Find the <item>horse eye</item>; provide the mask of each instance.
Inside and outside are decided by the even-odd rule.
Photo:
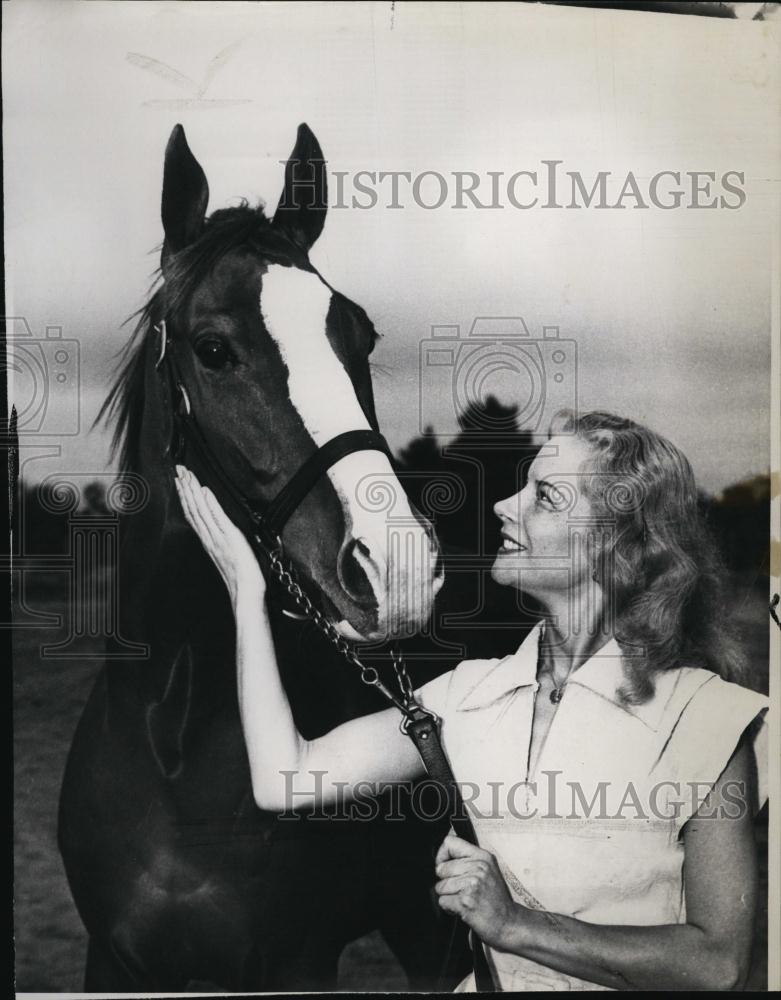
[[[212,370],[217,370],[222,368],[226,365],[230,358],[230,354],[225,346],[220,340],[211,339],[198,343],[196,352],[199,359],[204,366]]]

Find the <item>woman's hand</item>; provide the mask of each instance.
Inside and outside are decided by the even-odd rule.
[[[265,597],[266,584],[256,558],[244,535],[227,516],[209,487],[201,486],[194,474],[183,466],[177,465],[175,481],[183,511],[188,522],[195,532],[220,573],[228,589],[234,609],[241,595],[247,593],[254,599]]]
[[[513,939],[523,907],[513,901],[494,855],[453,835],[447,835],[436,856],[436,873],[439,879],[435,887],[442,909],[457,915],[487,944],[500,950],[506,950]]]

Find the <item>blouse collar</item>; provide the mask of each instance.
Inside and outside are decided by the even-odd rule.
[[[589,690],[622,711],[629,713],[651,729],[657,731],[677,677],[678,671],[667,671],[656,676],[656,692],[647,702],[637,705],[625,704],[620,695],[620,690],[628,685],[624,669],[624,654],[615,638],[610,637],[599,650],[572,673],[567,683],[568,688],[575,685]],[[485,707],[500,698],[524,687],[538,688],[537,671],[539,644],[544,631],[544,622],[540,621],[529,633],[516,651],[500,660],[482,676],[457,705],[458,710],[470,710]]]

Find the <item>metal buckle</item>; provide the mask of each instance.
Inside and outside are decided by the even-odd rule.
[[[177,387],[185,406],[186,416],[190,417],[192,409],[189,396],[185,387],[181,382],[177,382]]]
[[[438,727],[441,721],[440,717],[432,711],[425,708],[415,701],[414,705],[408,707],[410,714],[403,716],[400,725],[400,730],[404,735],[408,735],[408,729],[410,724],[414,721],[418,721],[423,717],[430,719],[434,727]],[[422,739],[426,738],[424,733]]]
[[[154,330],[160,335],[160,345],[159,354],[154,367],[158,370],[165,357],[168,342],[166,322],[165,320],[161,320],[160,324],[154,326]]]

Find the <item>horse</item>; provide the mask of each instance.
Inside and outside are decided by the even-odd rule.
[[[207,214],[208,183],[180,125],[173,129],[165,154],[161,213],[164,233],[158,283],[140,315],[98,419],[113,419],[121,469],[146,483],[146,500],[124,523],[118,570],[119,635],[150,652],[138,660],[109,649],[79,722],[66,763],[59,806],[58,843],[75,903],[89,936],[84,987],[88,992],[222,990],[236,991],[325,990],[336,988],[339,955],[348,942],[379,927],[416,989],[433,989],[442,953],[442,923],[430,894],[433,872],[430,830],[409,820],[395,824],[312,814],[270,815],[253,801],[236,691],[234,622],[225,586],[183,517],[174,486],[174,463],[188,464],[238,518],[237,494],[258,511],[277,506],[273,535],[303,584],[343,638],[378,643],[395,635],[411,635],[425,623],[444,577],[436,533],[399,486],[375,413],[369,357],[378,335],[365,310],[331,287],[309,261],[309,251],[323,229],[327,208],[325,160],[314,134],[303,124],[285,169],[284,189],[273,217],[245,202]],[[280,668],[298,727],[307,739],[384,704],[374,690],[360,684],[333,644],[271,594],[271,621]],[[389,490],[409,545],[393,545],[384,506],[379,512],[361,492],[379,478]],[[289,486],[304,466],[310,474],[291,501]],[[185,420],[196,420],[201,448],[182,429]],[[322,458],[336,439],[345,445]]]

